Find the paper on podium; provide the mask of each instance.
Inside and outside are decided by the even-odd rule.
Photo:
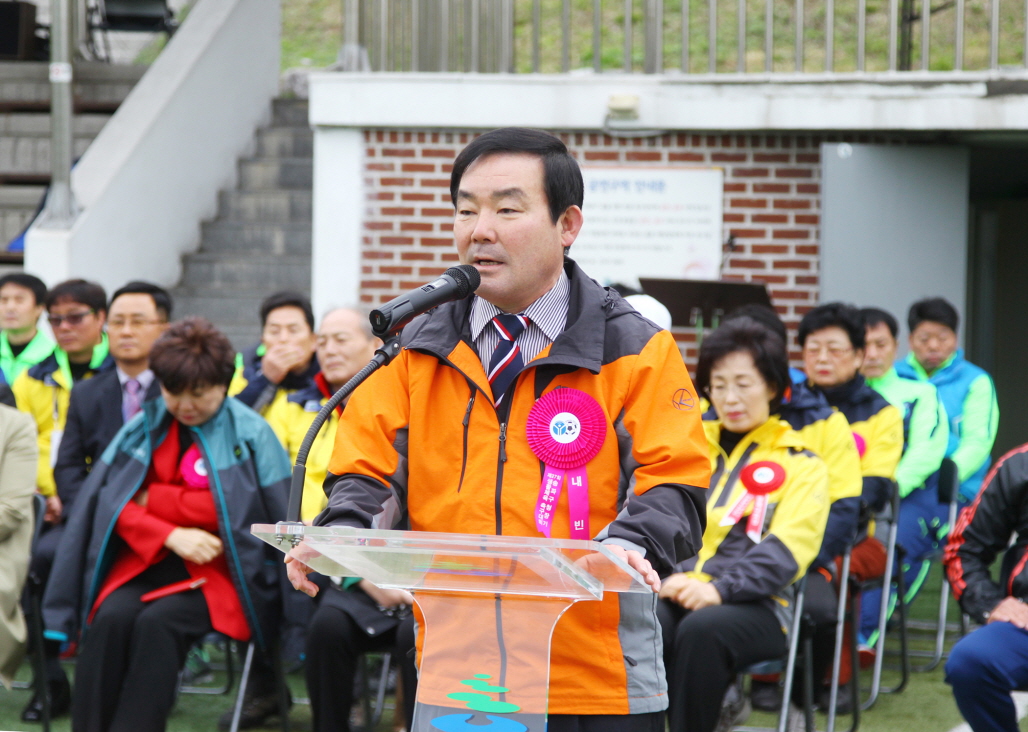
[[[640,574],[600,543],[582,540],[361,529],[346,527],[309,527],[265,525],[254,525],[251,533],[324,575],[361,577],[383,588],[446,593],[480,593],[564,598],[579,600],[601,599],[604,592],[653,593]],[[291,539],[303,539],[296,546]]]

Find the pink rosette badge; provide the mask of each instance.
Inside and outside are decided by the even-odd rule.
[[[853,432],[852,435],[858,451],[859,457],[863,458],[866,452],[867,446],[866,441],[863,436],[856,432]]]
[[[533,452],[544,464],[544,472],[536,507],[536,526],[547,538],[551,537],[553,516],[561,494],[565,478],[567,477],[571,538],[590,540],[588,486],[586,464],[598,454],[606,438],[607,422],[602,408],[592,396],[573,388],[557,388],[539,399],[529,413],[526,429],[528,443]]]
[[[195,443],[186,450],[179,467],[184,481],[189,488],[196,489],[207,489],[209,486],[209,480],[205,462],[199,449]]]

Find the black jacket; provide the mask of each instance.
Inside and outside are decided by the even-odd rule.
[[[58,494],[66,510],[70,509],[91,469],[124,424],[122,410],[122,389],[116,369],[109,369],[98,374],[93,378],[78,382],[71,392],[65,427],[54,469],[54,476]],[[160,386],[155,378],[144,396],[144,402],[160,396]]]
[[[985,478],[982,489],[973,503],[962,511],[956,526],[949,538],[945,553],[946,571],[955,596],[964,611],[977,622],[986,623],[989,614],[1005,597],[1012,596],[1028,601],[1028,443],[1012,450],[1000,459]],[[990,569],[997,555],[1005,549],[999,583],[993,580]],[[1014,544],[1008,548],[1012,536],[1016,537]]]

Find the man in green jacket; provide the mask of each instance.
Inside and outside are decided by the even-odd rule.
[[[19,272],[0,277],[0,370],[6,383],[12,385],[19,374],[50,356],[55,346],[53,341],[38,328],[38,321],[44,309],[47,287],[40,279],[30,274]]]
[[[861,309],[866,329],[865,359],[862,368],[867,383],[902,412],[904,431],[904,452],[896,471],[896,479],[901,499],[897,540],[907,550],[903,568],[907,589],[905,602],[911,602],[921,587],[930,567],[929,557],[945,537],[945,507],[939,507],[935,481],[928,480],[937,472],[946,453],[949,437],[948,421],[945,408],[934,385],[901,377],[894,366],[897,351],[898,323],[890,313],[876,308]],[[861,631],[868,644],[873,646],[876,640],[880,599],[876,590],[868,593],[862,601]]]

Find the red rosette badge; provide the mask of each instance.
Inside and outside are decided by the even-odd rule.
[[[573,388],[557,388],[539,399],[530,411],[526,425],[526,432],[528,443],[533,452],[544,464],[544,472],[536,508],[536,528],[547,537],[551,537],[553,516],[567,476],[569,506],[572,539],[590,539],[588,488],[586,464],[598,454],[606,438],[607,422],[602,408],[592,396]]]
[[[720,522],[720,526],[731,526],[737,524],[751,503],[753,507],[747,523],[746,534],[755,544],[760,542],[767,509],[768,495],[782,487],[787,474],[782,466],[772,461],[758,461],[747,466],[740,474],[740,479],[747,491],[731,507]]]

